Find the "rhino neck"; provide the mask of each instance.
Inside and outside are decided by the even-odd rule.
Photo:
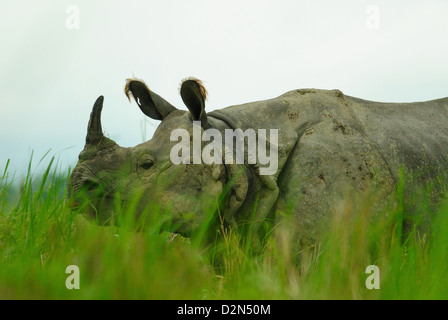
[[[258,164],[254,165],[250,165],[245,162],[245,164],[224,164],[226,171],[226,183],[230,187],[229,192],[227,192],[225,204],[221,210],[223,219],[226,225],[231,226],[234,230],[238,230],[245,234],[252,233],[252,244],[256,247],[261,248],[261,243],[264,238],[263,230],[262,226],[273,211],[279,194],[279,190],[276,179],[278,175],[269,176],[267,175],[260,175]],[[208,122],[216,129],[222,132],[226,129],[247,129],[251,126],[242,119],[232,116],[230,112],[218,110],[208,115]],[[247,222],[252,220],[254,214],[257,218],[254,223],[248,224]],[[290,144],[295,145],[295,140]]]

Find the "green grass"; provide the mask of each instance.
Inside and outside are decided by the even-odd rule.
[[[53,158],[42,175],[31,174],[31,165],[19,188],[8,172],[8,166],[1,172],[0,191],[0,299],[448,299],[448,205],[442,205],[431,234],[423,236],[416,232],[406,235],[402,234],[401,224],[403,213],[402,204],[379,207],[374,197],[367,197],[339,208],[326,239],[321,245],[305,250],[299,263],[294,258],[288,225],[277,226],[272,236],[266,239],[266,247],[262,254],[253,254],[247,241],[242,241],[244,236],[232,230],[220,230],[220,240],[207,249],[198,242],[191,242],[179,236],[158,232],[157,221],[150,222],[145,232],[141,232],[141,226],[133,220],[132,206],[121,213],[119,227],[102,227],[86,221],[81,215],[69,209],[65,201],[66,193],[65,182],[70,173],[60,173]],[[380,270],[381,289],[367,290],[365,283],[368,276],[365,272],[367,265],[377,265]],[[80,290],[68,290],[64,284],[68,275],[64,272],[70,264],[80,268]],[[402,195],[402,184],[397,191],[398,200]]]

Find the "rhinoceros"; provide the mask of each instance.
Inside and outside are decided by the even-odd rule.
[[[156,203],[167,210],[167,217],[162,229],[188,237],[193,236],[204,222],[216,220],[218,225],[236,228],[250,224],[253,232],[263,235],[266,221],[276,221],[280,213],[288,211],[293,213],[292,225],[302,244],[318,242],[322,228],[331,218],[337,204],[350,196],[374,186],[386,195],[396,190],[402,169],[415,174],[414,185],[426,186],[435,180],[434,197],[439,199],[447,183],[448,161],[448,98],[417,103],[384,103],[369,101],[345,95],[339,90],[302,89],[290,91],[276,98],[232,106],[206,113],[205,106],[207,91],[199,79],[189,78],[181,83],[180,94],[188,110],[180,110],[148,88],[144,81],[137,79],[127,79],[125,89],[128,99],[132,96],[143,113],[160,123],[151,140],[130,148],[121,147],[103,134],[101,123],[103,96],[97,98],[90,116],[85,146],[71,175],[70,197],[77,203],[82,196],[90,201],[85,210],[103,224],[109,222],[114,215],[117,193],[122,204],[130,203],[136,194],[141,195],[135,207],[136,217]],[[269,175],[260,174],[263,167],[256,158],[252,163],[187,163],[174,164],[170,155],[177,142],[171,138],[172,132],[179,128],[193,134],[194,123],[200,123],[199,130],[216,129],[219,133],[229,129],[254,130],[277,130],[277,142],[266,140],[267,145],[275,143],[277,154],[277,170]],[[428,213],[422,220],[429,221],[433,218]]]

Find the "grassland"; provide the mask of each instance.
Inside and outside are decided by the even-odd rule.
[[[160,232],[156,226],[145,227],[145,233],[131,218],[134,212],[125,212],[120,226],[103,227],[87,221],[78,212],[70,210],[66,203],[66,182],[69,172],[61,173],[53,160],[42,159],[46,169],[43,174],[32,174],[31,167],[23,181],[17,181],[8,171],[8,164],[0,174],[0,299],[448,299],[448,205],[441,205],[432,233],[424,235],[414,232],[404,235],[402,230],[403,208],[400,201],[402,185],[397,188],[397,204],[379,210],[374,199],[362,199],[344,208],[333,222],[328,236],[321,245],[308,249],[299,264],[293,258],[288,226],[278,226],[274,236],[266,239],[266,247],[262,254],[253,254],[243,235],[221,228],[219,240],[209,248],[178,236]],[[367,265],[378,265],[380,272],[381,289],[367,290],[365,283],[368,276],[365,272]],[[65,272],[68,265],[77,265],[80,271],[80,290],[68,290],[65,285],[68,276]]]

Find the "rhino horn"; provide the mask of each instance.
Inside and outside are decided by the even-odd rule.
[[[104,137],[101,124],[101,113],[103,105],[104,97],[100,96],[95,102],[91,113],[89,122],[87,130],[86,143],[87,145],[91,145],[98,144],[102,139]]]

